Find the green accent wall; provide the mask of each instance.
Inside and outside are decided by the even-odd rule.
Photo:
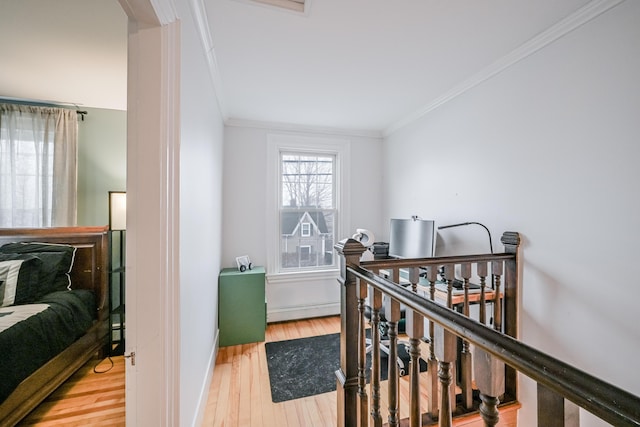
[[[77,225],[108,225],[108,191],[126,191],[126,111],[90,108],[82,108],[88,112],[83,121],[79,120],[78,129],[78,179],[77,192],[78,196],[77,217]]]

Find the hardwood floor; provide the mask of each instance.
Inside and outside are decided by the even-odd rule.
[[[225,427],[269,427],[273,426],[290,427],[327,427],[336,425],[337,414],[336,391],[305,398],[277,403],[272,403],[265,351],[265,342],[220,348],[217,358],[202,426]],[[266,342],[300,338],[340,332],[340,318],[336,316],[298,321],[268,324],[266,334]],[[400,377],[400,418],[408,418],[409,386],[409,376]],[[513,427],[517,425],[517,405],[511,408],[502,408],[499,426],[506,427]],[[454,420],[454,426],[479,427],[484,425],[477,415]],[[382,417],[385,421],[389,415],[386,408],[387,382],[383,380],[381,384],[382,408]],[[426,408],[427,395],[423,392],[427,387],[422,387],[421,408]],[[425,355],[428,350],[425,346],[422,350]],[[426,381],[426,372],[420,375]]]
[[[265,343],[256,343],[220,348],[217,359],[204,418],[203,426],[249,426],[253,427],[268,426],[335,426],[337,417],[336,406],[336,393],[332,392],[300,399],[278,403],[272,403],[265,351]],[[300,321],[269,324],[266,331],[266,341],[276,341],[335,333],[340,331],[340,317],[327,317]]]
[[[24,419],[17,426],[125,426],[125,365],[123,356],[112,358],[114,365],[109,371],[110,363],[108,359],[102,360],[91,360],[79,370]],[[94,373],[94,367],[99,371],[107,371],[103,373]]]
[[[272,403],[264,342],[220,348],[218,354],[202,425],[220,427],[270,427],[275,426],[316,427],[335,426],[337,417],[336,391],[300,399],[278,403]],[[98,360],[90,361],[22,421],[18,426],[125,426],[125,365],[123,357],[114,357],[114,368],[101,374],[92,372]],[[269,324],[266,331],[266,342],[293,339],[340,332],[340,317],[330,317]],[[400,378],[400,417],[408,417],[408,376]],[[500,426],[516,426],[517,405],[510,412],[502,408]],[[472,427],[484,425],[475,416],[454,421],[454,425]],[[99,371],[107,370],[110,362],[105,359],[95,368]],[[387,419],[386,404],[382,401],[383,419]],[[386,396],[386,382],[381,383],[382,397]],[[426,402],[426,395],[421,398]],[[425,408],[425,402],[420,407]]]

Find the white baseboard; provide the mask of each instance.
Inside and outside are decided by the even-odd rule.
[[[267,317],[267,322],[276,322],[301,319],[328,316],[340,314],[340,303],[330,303],[332,304],[327,304],[307,306],[299,306],[268,310]]]
[[[219,329],[217,329],[213,347],[210,356],[208,364],[208,368],[204,382],[200,392],[199,401],[196,410],[196,415],[192,424],[192,427],[197,427],[202,426],[206,409],[208,399],[208,395],[215,367],[215,360],[216,362],[219,346]]]

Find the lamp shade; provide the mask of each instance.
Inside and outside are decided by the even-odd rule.
[[[109,228],[112,230],[126,230],[126,192],[116,191],[109,191]]]

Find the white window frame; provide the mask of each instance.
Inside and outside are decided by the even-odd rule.
[[[301,236],[304,237],[310,237],[311,235],[311,223],[307,222],[303,222],[302,224],[301,222]]]
[[[267,156],[268,163],[267,170],[267,207],[266,224],[267,256],[267,273],[271,280],[277,280],[278,276],[284,278],[292,276],[327,277],[335,277],[338,267],[337,258],[333,269],[306,269],[302,271],[281,271],[279,262],[280,240],[280,156],[281,152],[297,152],[315,154],[327,154],[335,156],[335,209],[337,213],[335,220],[335,242],[339,241],[351,229],[350,220],[350,175],[349,171],[350,159],[350,140],[337,137],[325,137],[294,134],[267,134],[268,149]]]

